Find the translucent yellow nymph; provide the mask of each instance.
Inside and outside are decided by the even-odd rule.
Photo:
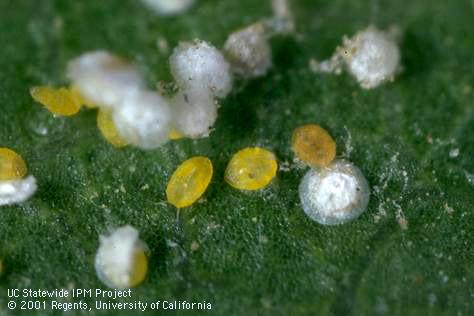
[[[135,251],[133,262],[134,262],[133,267],[130,274],[128,287],[134,287],[142,283],[146,276],[148,269],[148,259],[144,250],[140,249]]]
[[[334,140],[329,133],[318,125],[311,124],[299,127],[293,132],[292,143],[292,148],[298,158],[302,161],[313,167],[324,167],[330,164],[334,160],[336,153],[336,145]]]
[[[97,115],[97,125],[104,138],[111,144],[117,148],[121,148],[127,146],[128,142],[121,137],[116,128],[115,124],[112,119],[112,115],[111,111],[104,108],[100,108]]]
[[[183,208],[191,205],[199,199],[206,190],[212,178],[213,172],[213,167],[211,162],[207,157],[197,156],[183,162],[175,171],[172,175],[167,185],[166,192],[168,202],[179,208]]]
[[[234,155],[229,163],[225,172],[225,178],[226,182],[236,189],[245,190],[258,190],[267,186],[276,175],[278,167],[277,161],[273,153],[265,149],[257,147],[250,148],[246,148],[241,150]]]
[[[81,107],[81,101],[78,97],[78,95],[67,88],[62,87],[57,89],[47,86],[38,86],[30,89],[30,93],[33,99],[47,108],[51,112],[59,116],[70,116],[74,115],[78,113]]]
[[[0,147],[0,181],[20,179],[24,177],[27,173],[27,167],[25,162],[21,156],[12,150],[7,148]]]

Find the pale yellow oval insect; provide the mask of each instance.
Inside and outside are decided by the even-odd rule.
[[[111,144],[115,147],[120,148],[124,147],[128,145],[128,143],[118,132],[114,122],[113,123],[112,115],[111,111],[103,108],[100,108],[97,115],[97,124],[98,128],[105,139]]]
[[[25,162],[21,156],[14,151],[8,148],[0,147],[0,181],[20,179],[24,177],[27,173],[27,167]]]
[[[78,113],[81,107],[81,103],[77,95],[67,88],[62,87],[57,89],[47,86],[38,86],[30,89],[30,93],[33,99],[37,102],[41,104],[47,109],[54,114],[61,116],[70,116],[74,115]]]
[[[166,189],[166,193],[168,202],[177,207],[180,208],[188,207],[198,200],[205,192],[212,178],[213,172],[212,162],[207,157],[197,156],[183,162],[174,172],[169,181]]]
[[[296,155],[299,159],[313,167],[324,167],[330,164],[334,159],[336,155],[336,143],[329,133],[318,125],[310,124],[298,128],[293,132],[292,143],[292,148]]]
[[[245,190],[258,190],[263,188],[269,184],[276,175],[278,167],[278,164],[274,154],[268,150],[258,147],[250,147],[241,150],[234,155],[229,163],[225,172],[225,178],[226,182],[236,189]]]

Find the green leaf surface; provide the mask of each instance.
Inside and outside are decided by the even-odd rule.
[[[193,313],[230,315],[473,315],[474,311],[474,213],[474,69],[473,2],[458,0],[407,1],[293,0],[292,5],[299,35],[272,39],[274,68],[262,79],[237,82],[231,95],[223,100],[215,130],[208,139],[171,142],[152,152],[129,148],[118,151],[105,142],[97,130],[94,110],[84,110],[72,118],[55,118],[31,99],[28,88],[40,84],[65,85],[65,66],[70,59],[88,50],[106,49],[137,62],[152,88],[158,81],[171,81],[167,57],[179,41],[201,38],[221,47],[230,32],[271,14],[270,1],[242,0],[201,0],[190,12],[174,18],[158,18],[138,1],[0,0],[0,146],[9,147],[22,154],[39,183],[38,193],[25,204],[0,208],[0,254],[6,268],[0,280],[0,315],[21,314],[21,310],[8,311],[6,288],[104,288],[97,278],[93,266],[99,235],[125,223],[135,226],[151,251],[147,281],[132,291],[132,299],[145,302],[182,300],[212,303],[212,310]],[[354,162],[365,174],[373,190],[368,210],[355,222],[335,227],[322,226],[308,219],[300,207],[297,188],[305,170],[296,166],[289,142],[292,130],[305,123],[321,124],[336,138],[338,155]],[[403,72],[394,81],[371,91],[362,90],[350,76],[313,74],[309,67],[310,58],[326,59],[345,35],[351,35],[372,23],[384,28],[396,23],[402,30]],[[244,147],[257,145],[273,150],[284,167],[269,188],[255,193],[243,193],[225,184],[222,174],[233,153]],[[202,201],[181,212],[178,222],[175,208],[166,203],[165,186],[170,175],[181,161],[196,155],[208,156],[215,166],[215,176]],[[163,310],[148,314],[187,314],[192,312]],[[134,315],[133,311],[107,311],[111,315]],[[170,50],[158,50],[158,42],[167,41]],[[41,310],[29,314],[45,315],[53,312]],[[191,250],[192,242],[200,244],[198,250]]]

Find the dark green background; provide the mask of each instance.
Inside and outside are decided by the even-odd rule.
[[[65,85],[65,66],[70,59],[88,50],[106,49],[137,62],[152,88],[157,81],[170,81],[168,53],[157,50],[157,39],[165,37],[172,49],[180,40],[205,39],[221,47],[231,31],[271,14],[269,1],[245,0],[200,1],[190,12],[175,18],[157,18],[138,1],[0,0],[0,145],[18,150],[29,164],[29,172],[37,177],[40,190],[28,203],[0,209],[0,253],[6,268],[0,280],[0,314],[8,314],[6,288],[89,288],[102,287],[95,274],[93,262],[100,234],[125,223],[135,226],[151,249],[150,268],[146,281],[133,291],[133,298],[148,302],[173,299],[212,302],[215,315],[470,315],[474,314],[473,186],[465,175],[474,173],[474,86],[474,2],[457,0],[407,1],[295,0],[292,4],[299,36],[272,40],[275,67],[265,78],[235,84],[232,94],[223,101],[214,133],[208,139],[172,142],[157,150],[147,152],[132,148],[117,151],[101,138],[95,124],[95,111],[85,110],[73,118],[55,118],[30,99],[29,87],[40,84]],[[292,129],[304,123],[317,123],[328,129],[338,143],[338,156],[348,158],[362,169],[373,190],[368,211],[352,223],[335,227],[321,226],[307,218],[300,207],[297,189],[305,170],[295,166],[289,144]],[[404,71],[395,81],[372,91],[363,91],[350,76],[317,75],[310,72],[308,63],[311,58],[328,58],[344,34],[351,35],[371,23],[384,28],[396,23],[404,31],[401,45]],[[281,163],[288,162],[291,171],[280,171],[272,185],[259,193],[242,193],[223,183],[223,171],[232,154],[243,147],[258,145],[274,150]],[[170,174],[180,162],[195,155],[207,155],[214,163],[215,175],[204,201],[182,211],[180,221],[176,222],[176,210],[166,203],[164,190]],[[396,218],[401,209],[409,225],[402,230]],[[189,250],[193,240],[201,245],[197,251]],[[460,156],[450,158],[449,151],[458,148]]]

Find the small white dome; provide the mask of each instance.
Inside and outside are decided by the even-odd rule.
[[[242,30],[232,33],[228,38],[224,46],[224,53],[231,64],[234,73],[245,78],[252,78],[265,75],[272,66],[272,56],[271,49],[263,26],[261,23],[257,23]]]
[[[310,170],[304,177],[299,187],[300,198],[303,209],[308,216],[319,223],[325,225],[332,225],[341,224],[353,220],[362,214],[366,209],[369,201],[370,191],[367,181],[359,169],[350,162],[339,160],[324,168]]]
[[[153,10],[159,15],[177,15],[187,10],[194,4],[195,0],[142,0],[144,3],[146,5]]]
[[[191,43],[188,42],[182,43],[176,48],[170,58],[170,63],[171,71],[178,85],[183,90],[199,90],[206,89],[210,90],[213,95],[219,98],[225,97],[232,90],[232,75],[229,65],[220,51],[209,43],[198,40]]]
[[[369,28],[356,34],[354,38],[345,42],[343,56],[350,72],[358,81],[362,87],[367,89],[374,88],[388,80],[392,80],[396,73],[399,67],[400,57],[400,52],[397,43],[386,33],[372,27]]]
[[[208,136],[217,118],[217,105],[215,101],[208,90],[189,90],[187,91],[180,91],[170,101],[173,113],[175,128],[186,136],[192,138],[204,137]]]
[[[132,65],[127,63],[123,60],[105,51],[94,51],[82,55],[69,62],[67,69],[67,76],[71,81],[73,86],[77,87],[83,96],[98,106],[113,107],[117,106],[128,94],[132,94],[144,88],[145,84],[138,70]]]
[[[172,124],[172,114],[167,101],[155,92],[140,91],[133,94],[128,95],[113,112],[113,120],[120,135],[128,142],[138,147],[145,149],[153,149],[165,143],[168,139],[169,132]]]
[[[27,200],[36,192],[37,188],[36,180],[34,176],[29,176],[23,179],[0,181],[0,206],[21,203]]]
[[[137,230],[131,226],[127,225],[119,228],[114,231],[108,236],[100,236],[100,245],[97,251],[95,259],[95,267],[97,275],[102,282],[109,287],[122,289],[133,286],[142,281],[146,273],[147,266],[145,253],[147,249],[146,244],[139,239],[139,235]]]

